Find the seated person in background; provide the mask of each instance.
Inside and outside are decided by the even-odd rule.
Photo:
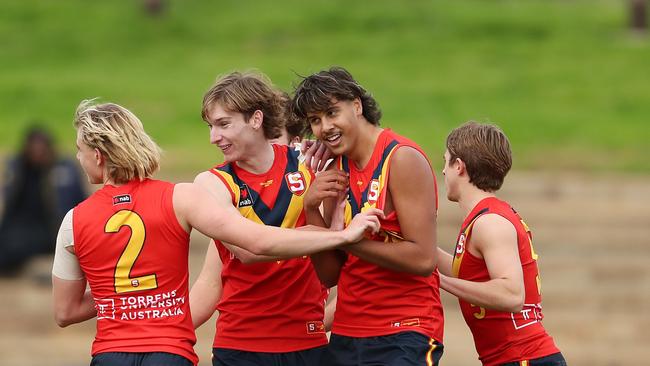
[[[27,134],[21,152],[9,161],[5,172],[4,183],[4,203],[2,220],[0,222],[0,274],[10,275],[16,273],[28,260],[37,255],[53,253],[57,227],[68,210],[83,200],[86,196],[79,171],[72,160],[57,157],[52,137],[44,130],[38,127],[32,127]]]

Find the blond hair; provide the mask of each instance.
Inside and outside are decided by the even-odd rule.
[[[262,127],[266,138],[271,139],[279,137],[289,114],[290,100],[287,94],[277,89],[265,75],[255,71],[233,72],[217,79],[215,83],[204,95],[202,106],[202,119],[208,123],[208,111],[215,103],[219,103],[226,111],[242,113],[248,121],[256,110],[262,111],[263,116]]]
[[[79,131],[81,140],[90,147],[99,150],[105,158],[105,162],[108,176],[114,183],[123,184],[134,179],[142,180],[150,177],[159,169],[161,150],[157,144],[147,135],[141,122],[134,114],[125,108],[113,103],[96,104],[94,99],[82,101],[77,108],[74,119],[74,127]]]

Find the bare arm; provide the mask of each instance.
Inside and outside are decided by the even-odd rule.
[[[54,318],[58,325],[63,327],[90,319],[96,316],[95,303],[90,292],[86,292],[86,281],[75,254],[74,255],[72,223],[73,210],[69,210],[63,219],[57,235],[54,260],[52,272]]]
[[[232,204],[230,193],[221,180],[213,174],[209,172],[203,172],[196,176],[194,182],[205,188],[211,193],[224,205]],[[276,257],[261,255],[257,255],[243,248],[225,242],[221,242],[243,263],[269,262],[280,259]]]
[[[52,278],[53,292],[54,314],[55,320],[60,327],[65,327],[69,325],[85,321],[94,318],[96,315],[95,302],[90,292],[86,290],[86,280],[67,280],[61,279],[53,275]]]
[[[325,217],[330,218],[334,209],[335,201],[338,196],[347,189],[348,181],[346,173],[336,169],[332,169],[317,174],[314,181],[306,193],[304,201],[305,212],[307,223],[325,228],[330,226],[330,223],[325,220],[320,210],[321,205],[324,207]],[[318,277],[323,285],[327,287],[335,286],[338,282],[340,271],[347,258],[346,252],[338,250],[329,250],[312,254],[310,258]]]
[[[242,263],[246,264],[266,262],[270,262],[295,258],[295,256],[281,256],[259,255],[254,254],[247,250],[232,244],[222,242],[222,244],[238,258]],[[311,225],[308,225],[299,227],[292,229],[298,230],[302,230],[323,231],[328,229],[319,226]]]
[[[190,292],[190,307],[194,328],[197,328],[207,321],[212,316],[221,297],[223,288],[222,285],[221,273],[223,265],[216,248],[216,244],[211,240],[208,247],[203,267]]]
[[[326,331],[331,331],[331,329],[334,317],[334,314],[336,310],[337,300],[337,286],[335,286],[330,289],[330,292],[325,306],[324,319],[324,326]]]
[[[429,276],[435,270],[437,262],[436,227],[437,214],[435,204],[436,196],[433,173],[426,158],[415,149],[408,147],[401,147],[394,153],[389,180],[389,191],[397,215],[404,240],[395,242],[388,245],[383,242],[369,240],[365,239],[357,244],[344,247],[343,249],[362,259],[388,269],[423,276]]]
[[[364,234],[366,230],[377,231],[379,225],[377,216],[382,214],[380,210],[375,210],[355,216],[349,227],[342,231],[329,231],[293,230],[257,224],[242,217],[234,207],[230,204],[226,206],[219,202],[203,188],[196,184],[190,183],[180,183],[175,186],[173,197],[174,208],[179,221],[187,230],[191,227],[216,240],[225,241],[245,249],[255,254],[278,256],[295,257],[333,248],[358,241]]]
[[[515,312],[522,310],[525,295],[522,268],[519,256],[516,231],[513,225],[506,219],[496,214],[486,214],[475,221],[472,233],[472,245],[469,250],[476,251],[476,256],[484,258],[491,279],[486,282],[474,282],[441,275],[441,287],[456,296],[475,305],[500,311]]]
[[[438,258],[437,262],[438,268],[439,273],[448,276],[452,276],[452,270],[453,256],[445,251],[439,247],[437,248]]]

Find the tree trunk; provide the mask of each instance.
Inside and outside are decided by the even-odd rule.
[[[647,28],[647,0],[630,0],[630,26],[633,30],[641,32],[645,32]]]

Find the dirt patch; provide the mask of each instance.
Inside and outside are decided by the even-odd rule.
[[[532,229],[541,272],[545,325],[571,365],[603,365],[610,366],[634,364],[650,356],[647,346],[650,342],[650,319],[647,315],[650,304],[650,206],[646,201],[650,195],[650,177],[602,177],[530,174],[513,174],[507,181],[501,196],[512,203]],[[26,366],[31,365],[89,365],[90,345],[94,336],[94,321],[60,330],[54,323],[51,313],[50,287],[48,282],[50,257],[33,262],[22,278],[15,280],[0,279],[0,365]],[[446,365],[479,365],[471,336],[459,312],[456,299],[443,292],[446,319],[445,336],[445,352],[442,363]],[[444,185],[440,181],[439,241],[441,248],[451,251],[462,218],[459,208],[445,200]],[[213,319],[198,330],[196,350],[201,358],[201,365],[210,365],[210,353],[214,327]],[[193,282],[201,265],[208,239],[194,235],[190,261]]]

